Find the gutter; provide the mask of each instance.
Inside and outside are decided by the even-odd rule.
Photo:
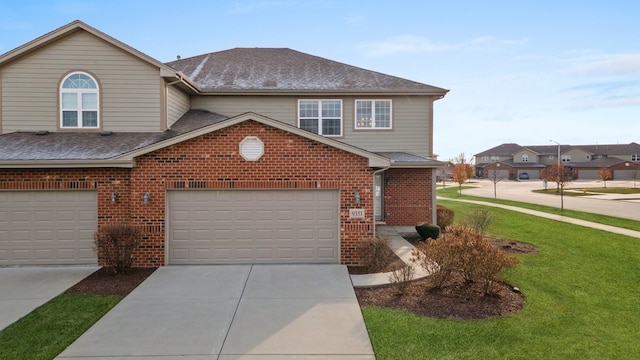
[[[107,167],[114,168],[133,168],[135,164],[135,160],[131,159],[132,160],[10,160],[0,161],[0,168],[5,169],[43,168],[103,168]]]

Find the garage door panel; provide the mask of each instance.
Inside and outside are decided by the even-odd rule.
[[[338,262],[339,234],[339,193],[334,190],[238,190],[210,191],[206,190],[190,191],[168,192],[170,233],[181,235],[169,237],[169,262],[174,264],[199,263],[263,263]],[[205,258],[201,240],[208,241],[193,234],[194,229],[208,230],[210,250]],[[185,219],[185,211],[190,219],[197,218],[202,221],[195,222]],[[207,198],[206,202],[188,200]],[[331,249],[320,251],[319,246]],[[189,233],[189,240],[183,237]],[[200,234],[208,233],[204,230]]]
[[[0,223],[2,242],[0,242],[0,265],[77,264],[97,264],[97,259],[93,249],[93,238],[97,225],[97,197],[95,191],[9,191],[0,193]]]

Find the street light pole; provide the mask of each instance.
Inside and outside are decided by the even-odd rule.
[[[561,188],[560,183],[564,179],[560,176],[564,176],[564,174],[560,175],[560,155],[561,151],[560,147],[560,143],[553,140],[550,140],[550,142],[554,142],[558,145],[557,164],[557,193],[559,189],[561,200],[561,211],[563,211],[563,189]]]

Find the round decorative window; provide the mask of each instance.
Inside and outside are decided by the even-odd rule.
[[[252,136],[248,136],[241,141],[240,146],[240,153],[243,158],[248,161],[256,161],[260,159],[264,153],[264,144],[258,137]]]

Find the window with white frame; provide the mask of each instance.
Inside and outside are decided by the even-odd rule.
[[[392,115],[391,117],[392,104],[392,100],[355,100],[355,129],[392,129]]]
[[[638,154],[632,154],[631,157],[631,161],[638,162],[640,161],[640,155]]]
[[[99,89],[97,83],[93,77],[83,72],[74,72],[67,76],[62,83],[60,89],[60,107],[61,111],[60,120],[60,124],[61,128],[99,128]]]
[[[298,100],[298,124],[299,128],[322,135],[329,136],[342,136],[342,100]]]
[[[562,155],[562,159],[561,157],[562,162],[570,162],[571,160],[571,155]]]
[[[528,162],[529,159],[528,154],[523,154],[522,157],[522,162]]]

